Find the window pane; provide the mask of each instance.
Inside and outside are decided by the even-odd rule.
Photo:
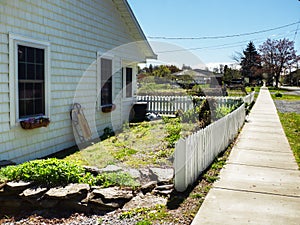
[[[26,79],[26,64],[21,62],[19,62],[18,65],[18,78],[21,79]]]
[[[25,97],[25,84],[23,83],[19,83],[19,97],[20,99],[24,99]]]
[[[44,66],[42,65],[36,65],[36,79],[39,80],[43,80],[44,78]]]
[[[26,116],[30,116],[35,114],[34,111],[34,101],[32,100],[26,100],[25,103],[26,107],[25,105],[26,109]]]
[[[34,93],[34,98],[39,98],[39,99],[43,98],[44,94],[43,86],[45,86],[41,83],[37,83],[35,84]]]
[[[33,83],[26,83],[24,84],[25,86],[25,97],[26,99],[33,98],[33,90],[34,92],[33,87]]]
[[[33,114],[37,115],[41,115],[39,114],[43,115],[45,114],[44,109],[43,100],[41,99],[36,99],[35,102],[35,113]]]
[[[27,64],[27,79],[30,80],[34,80],[35,78],[35,68],[34,64]]]
[[[30,63],[34,63],[35,59],[34,61],[34,56],[35,52],[34,48],[28,47],[26,47],[27,52],[26,57],[27,55],[26,61]]]
[[[42,49],[36,49],[36,56],[35,60],[36,58],[36,63],[39,63],[44,64],[44,50]]]

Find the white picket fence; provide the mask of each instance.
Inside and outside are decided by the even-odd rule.
[[[255,91],[251,92],[251,93],[244,97],[243,96],[243,101],[248,104],[249,104],[254,101],[255,97]]]
[[[166,115],[171,115],[175,114],[176,111],[181,110],[186,111],[189,109],[193,108],[193,104],[192,99],[190,96],[137,96],[137,101],[140,102],[147,102],[148,106],[147,111],[150,112]]]
[[[193,108],[193,99],[203,100],[206,99],[212,99],[216,102],[217,106],[217,107],[226,106],[231,106],[236,105],[237,101],[243,100],[244,102],[249,104],[250,102],[254,101],[254,96],[255,92],[253,92],[248,95],[242,98],[243,97],[225,97],[221,96],[215,97],[207,97],[205,96],[201,97],[179,96],[137,96],[137,101],[140,102],[147,102],[148,106],[147,111],[164,115],[173,115],[179,110],[187,111],[189,109]]]
[[[210,165],[219,153],[225,150],[235,137],[245,121],[245,104],[242,104],[238,109],[206,127],[191,135],[186,138],[180,138],[175,147],[174,166],[175,177],[174,179],[176,191],[185,191],[187,187],[196,181],[201,173]]]

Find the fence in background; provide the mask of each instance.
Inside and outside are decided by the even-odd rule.
[[[196,99],[202,100],[207,99],[213,99],[214,101],[217,105],[217,107],[226,106],[231,106],[236,105],[242,98],[245,103],[251,104],[250,103],[255,100],[254,99],[254,93],[256,92],[253,92],[248,95],[244,97],[207,97],[205,96],[201,97],[179,96],[137,96],[137,101],[140,102],[147,102],[148,106],[147,111],[150,112],[166,115],[173,115],[179,110],[187,111],[189,109],[193,108],[193,98]]]

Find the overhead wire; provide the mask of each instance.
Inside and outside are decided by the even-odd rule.
[[[272,31],[277,30],[288,27],[298,24],[299,27],[300,20],[292,23],[277,27],[263,30],[251,32],[246,33],[234,34],[230,35],[212,36],[191,37],[173,37],[155,36],[148,36],[149,39],[156,39],[173,40],[191,40],[210,39],[221,39],[237,37],[247,36],[257,34],[264,33]]]
[[[179,49],[170,50],[160,51],[155,52],[159,54],[164,53],[181,52],[189,50],[192,51],[207,49],[208,50],[216,50],[229,48],[236,47],[241,47],[245,45],[245,41],[246,42],[250,40],[244,40],[242,41],[218,45],[217,45],[198,47],[189,48]],[[298,30],[292,30],[288,32],[288,36],[286,33],[276,34],[277,37],[288,37],[295,34],[293,33]],[[259,38],[255,39],[251,39],[251,41],[262,41],[266,39],[264,38]]]

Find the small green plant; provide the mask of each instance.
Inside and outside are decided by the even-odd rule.
[[[122,161],[128,156],[130,156],[137,153],[137,150],[129,148],[124,146],[124,147],[120,149],[115,152],[113,152],[114,159],[115,158],[119,160]]]
[[[169,120],[167,124],[166,123],[166,128],[168,135],[167,134],[166,140],[168,143],[168,147],[172,148],[176,145],[175,144],[180,137],[180,134],[182,127],[181,123],[179,118],[174,118],[176,119]]]
[[[114,131],[109,127],[105,127],[107,128],[104,128],[103,133],[100,137],[101,140],[104,140],[115,135]]]
[[[275,94],[275,97],[279,98],[283,97],[283,94],[280,92],[278,90]]]
[[[95,184],[96,184],[103,187],[109,187],[114,186],[129,187],[136,188],[140,186],[140,184],[131,177],[130,174],[123,172],[117,172],[115,173],[106,173],[100,174],[96,177],[96,181]]]

